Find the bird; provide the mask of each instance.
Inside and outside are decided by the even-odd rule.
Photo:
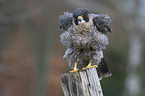
[[[112,30],[112,29],[109,24],[111,21],[110,16],[109,16],[106,14],[94,14],[90,12],[87,8],[77,8],[77,9],[72,12],[74,13],[64,12],[64,14],[59,16],[60,28],[61,30],[65,30],[64,31],[60,36],[61,41],[64,46],[66,46],[67,49],[63,57],[67,59],[69,66],[71,69],[70,73],[76,72],[80,70],[84,70],[88,68],[95,67],[96,67],[100,80],[104,77],[108,77],[112,75],[112,74],[105,60],[103,55],[103,51],[109,43],[108,41],[108,37],[106,35],[109,31],[111,34]]]

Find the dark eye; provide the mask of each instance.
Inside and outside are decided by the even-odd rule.
[[[81,16],[85,17],[86,15],[86,13],[85,13]]]
[[[84,13],[83,16],[84,19],[87,23],[89,21],[89,17],[88,14]]]

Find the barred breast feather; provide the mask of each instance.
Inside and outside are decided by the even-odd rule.
[[[93,22],[91,18],[89,22],[88,23],[88,24],[78,26],[73,23],[72,26],[69,27],[67,31],[63,33],[60,37],[61,38],[61,42],[68,48],[66,52],[65,53],[64,58],[67,58],[68,63],[69,61],[69,65],[72,69],[74,67],[74,63],[77,62],[79,63],[80,68],[85,67],[88,63],[90,60],[94,63],[92,64],[99,64],[100,61],[101,63],[101,58],[103,58],[103,54],[102,49],[104,49],[107,44],[108,46],[108,37],[104,34],[98,31],[96,27],[93,24]]]
[[[109,25],[109,24],[111,21],[110,17],[108,15],[104,14],[91,14],[91,12],[86,8],[79,8],[73,11],[73,13],[65,12],[64,13],[64,14],[59,16],[60,28],[61,29],[65,30],[65,32],[61,34],[60,39],[61,37],[61,42],[65,45],[67,49],[65,53],[64,58],[66,58],[68,62],[70,67],[72,70],[78,68],[76,69],[81,69],[87,66],[89,63],[93,65],[98,65],[97,69],[99,76],[99,78],[111,76],[111,74],[110,70],[105,61],[103,55],[103,49],[109,44],[108,39],[108,38],[106,35],[107,32],[111,32],[112,31],[110,26]],[[76,65],[75,67],[73,66]]]

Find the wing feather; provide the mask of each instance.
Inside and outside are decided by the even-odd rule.
[[[103,33],[110,32],[112,31],[111,26],[110,28],[109,24],[111,21],[110,17],[106,14],[92,14],[93,18],[93,22],[97,29],[99,31]]]
[[[60,24],[60,29],[62,29],[67,30],[72,24],[73,18],[73,14],[68,12],[64,12],[64,15],[60,15],[59,17],[59,21],[61,25]]]

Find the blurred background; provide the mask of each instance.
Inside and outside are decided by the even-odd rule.
[[[114,32],[106,34],[109,38],[109,44],[104,52],[105,58],[112,72],[112,76],[108,78],[104,78],[101,82],[103,91],[105,96],[145,96],[145,59],[145,0],[0,0],[0,96],[63,96],[60,80],[60,75],[69,71],[70,70],[67,63],[63,58],[64,53],[66,49],[60,42],[60,35],[63,31],[59,29],[59,23],[58,19],[60,15],[67,11],[72,12],[76,9],[82,7],[88,8],[92,13],[103,14],[109,14],[112,20],[111,26]]]

